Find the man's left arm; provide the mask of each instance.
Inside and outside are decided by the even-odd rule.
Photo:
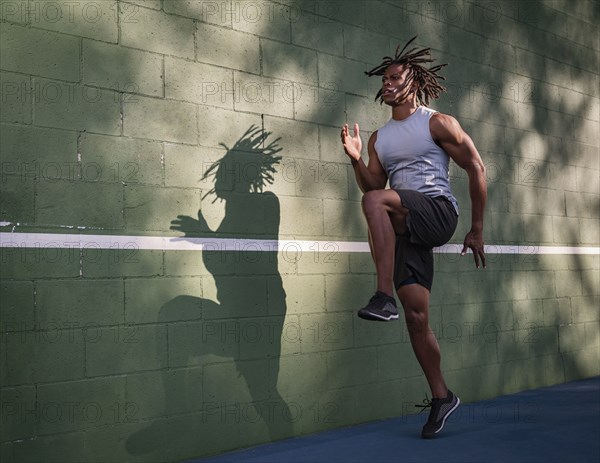
[[[480,261],[485,269],[486,263],[484,249],[483,234],[484,210],[487,198],[487,188],[484,164],[473,142],[455,118],[437,112],[430,120],[430,131],[435,142],[462,168],[468,173],[469,190],[472,206],[472,226],[465,238],[462,253],[463,256],[469,247],[473,252],[476,265],[479,269]]]

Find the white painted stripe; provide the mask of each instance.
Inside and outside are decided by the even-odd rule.
[[[360,253],[370,253],[368,242],[336,241],[285,240],[269,240],[222,238],[192,238],[157,236],[100,235],[82,234],[34,233],[16,233],[0,232],[0,248],[62,248],[85,249],[120,249],[205,251],[256,251],[261,252],[276,251],[314,251]],[[600,255],[600,247],[586,246],[549,246],[527,245],[492,245],[485,245],[485,253],[490,254],[519,254],[532,255],[536,254],[561,255]],[[462,244],[448,244],[434,249],[434,253],[457,254],[462,251]]]

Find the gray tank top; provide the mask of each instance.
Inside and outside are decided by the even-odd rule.
[[[408,118],[401,121],[391,119],[381,128],[377,132],[377,139],[375,143],[375,149],[379,159],[386,172],[392,189],[406,189],[415,190],[432,197],[445,196],[453,205],[458,215],[458,204],[451,192],[449,181],[449,155],[433,141],[429,127],[429,120],[436,111],[420,105]]]

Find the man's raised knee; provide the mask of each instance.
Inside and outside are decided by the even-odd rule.
[[[380,207],[384,205],[384,200],[385,196],[384,194],[385,190],[370,190],[365,193],[362,198],[362,202],[363,210],[367,211],[377,207]]]

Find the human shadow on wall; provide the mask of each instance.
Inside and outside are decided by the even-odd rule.
[[[265,424],[270,440],[293,436],[292,420],[280,419],[291,415],[288,406],[277,390],[282,331],[286,312],[286,296],[278,269],[277,246],[260,247],[265,240],[275,243],[278,238],[280,218],[280,205],[276,194],[263,189],[273,181],[282,148],[278,144],[279,138],[268,141],[271,133],[252,125],[230,148],[220,143],[227,150],[224,156],[209,166],[202,177],[203,182],[214,177],[214,186],[202,198],[214,197],[213,202],[224,201],[224,216],[217,229],[211,230],[202,210],[198,210],[198,218],[178,215],[171,223],[171,229],[185,233],[181,239],[203,244],[201,259],[214,280],[214,299],[181,294],[162,305],[159,314],[159,326],[169,326],[169,364],[164,366],[162,378],[165,394],[165,417],[193,411],[204,415],[196,415],[204,424],[199,426],[221,427],[230,444],[239,437],[230,433],[231,413],[240,405],[253,404],[253,419],[258,414],[257,425]],[[152,434],[159,436],[165,425],[156,421],[150,427],[131,436],[126,444],[131,454],[147,453]],[[177,381],[171,369],[193,367],[202,365],[202,390],[190,388],[183,373]],[[218,383],[236,377],[243,377],[247,386],[247,394],[235,379],[236,385]],[[199,439],[197,452],[216,444]],[[228,370],[232,360],[237,373]],[[235,250],[223,245],[225,239]],[[189,409],[182,409],[182,405],[189,405]],[[279,418],[274,418],[273,409]]]

